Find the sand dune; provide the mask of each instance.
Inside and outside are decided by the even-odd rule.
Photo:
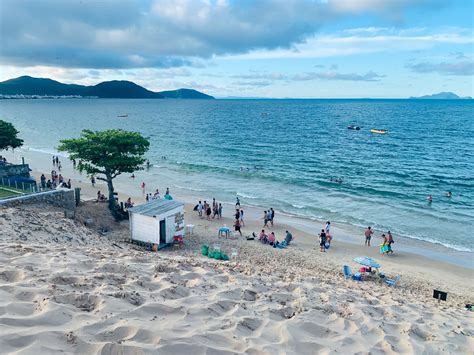
[[[439,306],[426,295],[427,285],[404,276],[401,286],[395,289],[379,283],[346,281],[340,273],[339,266],[329,261],[309,257],[313,252],[296,249],[276,250],[253,242],[229,240],[221,242],[222,249],[227,250],[238,245],[238,259],[227,263],[200,256],[199,249],[203,242],[212,242],[216,239],[198,227],[197,235],[188,240],[185,249],[151,253],[125,243],[120,243],[121,249],[112,245],[113,233],[106,238],[49,208],[41,209],[0,209],[0,347],[2,353],[35,354],[71,353],[134,354],[158,353],[165,354],[222,354],[239,353],[258,354],[399,353],[471,353],[474,346],[472,315],[462,309],[463,295],[453,295],[449,303]]]

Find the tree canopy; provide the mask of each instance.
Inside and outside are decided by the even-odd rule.
[[[122,173],[131,173],[142,168],[142,166],[145,161],[144,155],[149,148],[150,142],[138,132],[132,132],[119,129],[101,131],[83,130],[79,138],[67,139],[61,140],[58,150],[68,152],[71,159],[77,159],[79,162],[77,166],[79,170],[85,172],[91,176],[95,176],[99,180],[106,181],[108,185],[109,195],[109,208],[114,212],[116,205],[112,180]]]
[[[17,148],[23,145],[23,140],[17,137],[18,131],[11,123],[1,120],[0,121],[0,150],[12,148],[12,149]]]

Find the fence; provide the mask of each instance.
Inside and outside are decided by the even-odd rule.
[[[0,179],[0,187],[4,187],[17,190],[16,192],[27,194],[39,192],[40,190],[36,183],[34,182],[20,181],[16,179],[12,178],[7,178],[3,177],[1,178]]]

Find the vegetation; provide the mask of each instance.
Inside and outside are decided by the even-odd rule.
[[[14,149],[19,147],[23,145],[23,140],[17,137],[18,133],[20,133],[16,129],[11,123],[1,120],[0,121],[0,150],[8,149],[10,148]]]
[[[113,179],[123,173],[133,173],[134,171],[142,169],[142,166],[145,161],[144,155],[149,148],[149,141],[139,133],[135,132],[131,132],[119,129],[113,129],[102,131],[83,130],[79,138],[61,140],[58,150],[68,152],[71,159],[75,159],[79,161],[78,166],[79,170],[85,172],[90,176],[96,176],[96,179],[107,182],[109,203],[109,208],[117,219],[121,217],[114,194]]]

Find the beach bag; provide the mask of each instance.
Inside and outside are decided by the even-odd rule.
[[[209,252],[209,248],[208,245],[204,244],[202,247],[202,255],[207,256]]]

